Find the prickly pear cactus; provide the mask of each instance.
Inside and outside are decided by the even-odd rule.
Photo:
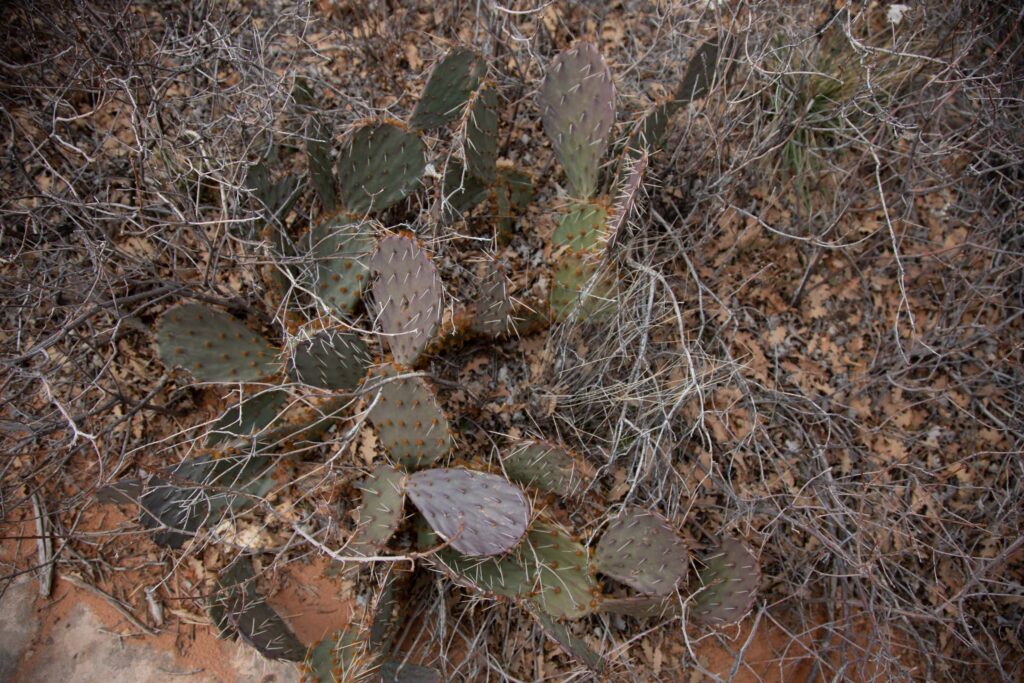
[[[541,610],[534,610],[531,614],[541,627],[544,633],[559,644],[564,650],[586,666],[592,671],[599,673],[603,671],[605,662],[603,657],[592,649],[583,639],[573,634],[567,625],[553,619]]]
[[[549,493],[553,493],[564,498],[572,498],[578,494],[589,477],[584,471],[592,468],[586,467],[564,448],[546,441],[524,441],[511,444],[502,457],[502,468],[510,480]]]
[[[451,437],[448,421],[437,402],[434,392],[421,377],[400,375],[399,371],[392,366],[384,366],[375,376],[380,394],[369,414],[369,418],[377,430],[380,440],[391,459],[406,468],[416,468],[431,465],[449,454],[451,447]]]
[[[468,171],[475,177],[484,183],[493,185],[497,180],[498,136],[498,92],[492,87],[483,87],[476,95],[469,105],[465,126],[464,154]]]
[[[567,251],[555,265],[549,303],[555,320],[566,320],[575,309],[582,318],[601,319],[614,311],[616,296],[616,284],[609,272],[601,270],[598,254],[587,252],[575,253]]]
[[[261,392],[245,399],[230,408],[212,424],[207,434],[206,443],[207,447],[211,447],[233,438],[247,437],[261,434],[277,420],[288,401],[288,394],[285,390],[274,389]]]
[[[407,130],[398,122],[380,122],[362,125],[354,131],[338,159],[339,194],[346,211],[359,217],[371,211],[382,212],[406,197],[417,186],[426,166],[426,147],[416,134]]]
[[[480,284],[471,327],[477,334],[494,337],[499,337],[508,333],[512,327],[512,303],[508,293],[508,282],[503,270],[496,261],[488,261],[485,268],[485,274]]]
[[[406,366],[413,366],[434,336],[441,319],[442,307],[442,286],[435,267],[427,254],[412,237],[398,235],[382,238],[370,260],[370,266],[375,276],[372,286],[372,299],[375,319],[383,340],[390,346],[395,361]]]
[[[443,179],[442,192],[444,199],[444,205],[447,209],[445,216],[449,220],[461,217],[470,212],[489,196],[489,188],[485,183],[468,171],[463,163],[456,158],[448,162]]]
[[[289,373],[294,380],[313,387],[334,391],[349,391],[358,386],[366,374],[371,362],[370,353],[365,343],[357,335],[331,330],[325,330],[296,345],[291,358]]]
[[[158,350],[162,361],[169,367],[179,366],[184,368],[201,382],[228,383],[254,381],[269,377],[279,372],[278,351],[261,335],[256,333],[228,314],[200,304],[188,303],[172,308],[162,316],[157,333]]]
[[[717,66],[719,53],[719,39],[711,39],[700,46],[689,63],[684,76],[672,98],[652,108],[641,120],[632,133],[627,144],[627,154],[635,159],[645,152],[653,153],[659,150],[664,143],[668,128],[668,122],[682,107],[706,95],[714,78]]]
[[[613,250],[621,242],[632,215],[637,206],[638,200],[643,188],[643,181],[649,158],[647,152],[643,151],[635,159],[627,160],[625,178],[620,187],[618,199],[615,207],[613,220],[608,227],[607,250]]]
[[[323,116],[314,114],[308,120],[306,131],[306,143],[310,182],[313,186],[325,210],[332,213],[335,209],[336,201],[335,180],[333,172],[333,163],[331,157],[331,145],[333,134],[332,126]]]
[[[499,165],[497,173],[497,184],[494,189],[496,205],[496,212],[498,236],[506,241],[510,238],[517,219],[533,199],[533,181],[530,175],[520,170]]]
[[[529,525],[531,507],[523,492],[500,476],[461,468],[422,470],[410,476],[407,485],[408,495],[432,528],[456,550],[464,555],[484,557],[502,554],[519,544]]]
[[[597,185],[599,166],[607,147],[615,116],[614,102],[615,88],[610,71],[593,43],[584,40],[571,49],[560,53],[550,65],[540,90],[539,98],[544,130],[553,143],[555,153],[565,169],[572,195],[583,200],[593,196]]]
[[[593,561],[599,572],[616,579],[642,593],[654,595],[667,595],[673,592],[686,575],[688,568],[688,553],[684,542],[666,520],[653,513],[637,509],[628,509],[610,523],[597,546]]]
[[[699,582],[690,612],[695,619],[716,627],[732,624],[743,618],[750,610],[756,597],[760,579],[760,565],[750,549],[742,542],[727,538],[722,541],[720,546],[702,559],[704,567],[698,573]]]
[[[590,203],[573,203],[564,215],[552,236],[551,244],[553,252],[558,255],[550,297],[551,308],[557,320],[565,319],[577,303],[583,316],[594,316],[605,311],[614,297],[614,284],[608,276],[603,274],[591,284],[592,279],[599,269],[603,250],[608,240],[608,212],[602,205]]]
[[[210,608],[215,624],[222,633],[237,636],[268,658],[302,662],[307,652],[282,618],[266,603],[265,598],[256,591],[252,567],[247,559],[241,558],[221,574],[218,581],[219,591]]]
[[[482,77],[486,71],[486,63],[473,51],[463,47],[457,47],[452,50],[434,67],[419,101],[410,118],[410,127],[414,130],[425,131],[442,125],[459,117],[462,109],[479,85]]]
[[[362,493],[362,501],[359,511],[359,521],[355,532],[347,548],[348,552],[359,555],[368,555],[375,554],[382,549],[398,528],[404,516],[404,506],[406,491],[407,475],[391,467],[382,465],[375,468],[358,486]]]
[[[372,250],[377,226],[372,222],[336,217],[319,224],[311,230],[308,236],[310,289],[327,310],[336,317],[343,318],[352,312],[369,280],[367,261]]]
[[[602,590],[592,575],[587,550],[559,526],[550,523],[538,522],[533,526],[528,537],[529,546],[521,554],[534,557],[537,587],[531,599],[540,609],[551,616],[577,619],[599,608]]]
[[[430,557],[458,583],[483,592],[528,601],[536,608],[555,618],[580,618],[599,608],[601,597],[601,588],[591,573],[586,549],[560,527],[549,522],[538,520],[531,527],[524,540],[510,552],[501,556],[483,559],[465,556],[450,548],[443,548]],[[436,535],[421,529],[420,547],[436,546]]]
[[[302,665],[304,683],[377,683],[380,679],[378,657],[370,651],[365,635],[357,628],[351,627],[336,631],[314,644],[307,652]]]
[[[578,203],[571,206],[570,210],[564,215],[552,236],[552,248],[556,250],[561,247],[566,247],[574,252],[592,251],[597,252],[603,247],[606,236],[606,224],[608,217],[607,211],[600,205],[585,203]]]

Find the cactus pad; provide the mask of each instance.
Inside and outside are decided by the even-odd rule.
[[[552,246],[559,247],[567,244],[572,251],[577,252],[586,250],[595,251],[602,247],[606,234],[606,223],[608,216],[606,210],[601,206],[585,203],[579,203],[573,205],[569,211],[564,215],[552,236]]]
[[[448,214],[454,209],[456,219],[469,212],[488,197],[488,187],[475,176],[467,172],[465,167],[460,160],[454,159],[447,164],[443,180],[443,193],[449,209]]]
[[[587,550],[556,525],[536,520],[521,544],[506,555],[483,559],[464,556],[449,548],[442,548],[430,557],[448,572],[455,581],[475,589],[511,598],[530,599],[535,607],[556,618],[581,618],[599,607],[600,587],[588,570]],[[434,544],[434,534],[428,531],[421,534],[420,548]]]
[[[331,312],[339,317],[347,316],[359,300],[362,291],[368,281],[367,258],[373,247],[374,224],[369,222],[352,221],[339,217],[321,223],[309,232],[309,252],[313,265],[311,271],[312,278],[311,289],[318,298]]]
[[[526,209],[533,197],[533,181],[527,173],[511,168],[499,167],[497,175],[497,184],[495,188],[497,214],[499,231],[506,237],[510,236],[517,219]]]
[[[555,153],[565,169],[572,193],[575,197],[584,199],[593,195],[596,187],[600,162],[606,150],[615,116],[614,102],[615,90],[610,71],[593,43],[581,41],[577,46],[556,56],[549,68],[540,90],[539,100],[545,133],[552,139]]]
[[[629,616],[640,619],[668,616],[677,616],[682,612],[681,601],[676,597],[652,596],[634,596],[622,598],[605,598],[601,601],[600,610],[605,613]]]
[[[459,468],[445,468],[420,471],[410,476],[406,487],[409,497],[437,533],[451,544],[452,548],[465,555],[484,557],[502,554],[519,544],[529,525],[531,506],[523,492],[500,476]]]
[[[643,151],[637,157],[626,162],[625,177],[621,184],[617,203],[615,209],[615,215],[609,227],[607,245],[609,251],[622,240],[643,188],[643,180],[649,158],[647,152]]]
[[[331,153],[331,145],[333,134],[332,125],[320,115],[312,115],[308,122],[306,132],[306,146],[310,180],[326,212],[331,212],[335,210],[336,202],[335,183]]]
[[[369,265],[376,276],[372,285],[374,312],[378,328],[390,347],[395,361],[405,366],[413,366],[434,335],[440,322],[442,310],[442,286],[435,267],[429,256],[412,238],[403,236],[391,236],[381,239]]]
[[[381,683],[440,683],[442,680],[440,672],[436,669],[393,659],[389,659],[381,663],[379,671]]]
[[[498,102],[497,91],[491,87],[485,87],[480,90],[469,106],[465,127],[464,153],[468,170],[474,176],[485,183],[492,184],[496,182],[498,149]]]
[[[512,303],[508,293],[508,282],[502,267],[494,260],[487,262],[485,274],[479,286],[471,328],[476,333],[488,336],[499,337],[509,332],[512,324]]]
[[[355,554],[368,555],[374,554],[382,548],[396,531],[404,516],[405,491],[407,475],[389,466],[378,466],[359,484],[362,494],[362,503],[359,509],[359,522],[347,550]]]
[[[418,136],[393,123],[382,122],[364,125],[354,130],[337,161],[340,186],[340,196],[347,211],[353,214],[363,214],[370,211],[384,211],[405,197],[415,188],[424,172],[426,164],[426,147]]]
[[[250,506],[254,498],[266,494],[275,484],[272,474],[272,460],[267,456],[245,455],[213,459],[208,455],[184,461],[165,474],[154,476],[138,502],[141,509],[140,520],[145,529],[156,530],[152,538],[156,544],[172,548],[179,548],[201,528],[215,526],[227,511],[240,511]]]
[[[755,599],[760,581],[760,566],[750,549],[742,542],[732,539],[724,539],[716,550],[701,560],[704,567],[698,574],[700,586],[693,600],[690,614],[700,621],[717,627],[732,624],[743,618],[750,610]]]
[[[210,611],[215,624],[222,634],[237,635],[267,658],[294,661],[302,661],[306,653],[305,649],[282,618],[266,603],[265,598],[256,591],[251,565],[247,559],[240,558],[218,578],[219,592],[210,605]]]
[[[544,441],[526,441],[514,443],[502,459],[502,466],[509,479],[515,482],[567,498],[573,497],[579,493],[585,480],[581,464],[563,448]]]
[[[275,182],[271,180],[269,172],[263,162],[251,166],[248,170],[245,182],[245,187],[250,190],[261,206],[267,221],[273,223],[278,222],[286,216],[298,198],[299,194],[300,179],[294,175],[289,175],[280,180]]]
[[[273,389],[249,397],[228,409],[211,427],[207,434],[206,443],[207,447],[214,446],[233,437],[246,437],[259,434],[274,423],[287,405],[288,395],[285,390]]]
[[[688,556],[685,544],[668,522],[657,514],[637,509],[629,509],[610,523],[597,546],[594,561],[598,571],[620,581],[642,593],[654,595],[669,595],[686,575],[688,568]]]
[[[683,78],[672,99],[654,106],[635,127],[627,143],[627,155],[633,158],[639,157],[644,150],[653,153],[660,149],[665,141],[668,121],[685,105],[706,95],[715,74],[719,50],[717,39],[712,39],[701,45],[689,63]]]
[[[421,377],[400,376],[392,366],[385,366],[379,376],[386,380],[380,386],[380,395],[369,414],[369,418],[376,428],[381,441],[393,461],[407,468],[425,467],[448,455],[452,446],[448,422],[436,399],[434,392]]]
[[[598,318],[606,316],[612,311],[616,294],[615,283],[608,273],[602,272],[597,275],[597,279],[591,286],[589,282],[598,270],[597,258],[596,254],[566,252],[556,264],[550,295],[550,306],[557,320],[563,320],[567,318],[575,306],[579,306],[581,317]]]
[[[596,652],[581,638],[573,634],[566,625],[553,619],[543,612],[536,610],[531,614],[539,623],[544,633],[560,645],[563,650],[585,665],[592,671],[599,673],[604,669],[604,658]]]
[[[599,607],[600,587],[589,571],[587,550],[560,528],[552,524],[537,522],[528,535],[529,547],[523,550],[532,555],[537,574],[538,586],[531,599],[543,611],[553,617],[579,618]]]
[[[714,78],[719,58],[720,45],[717,37],[704,42],[696,51],[689,64],[682,80],[674,95],[674,100],[681,105],[687,104],[706,95]]]
[[[273,375],[279,368],[276,349],[265,339],[228,314],[200,304],[188,303],[172,308],[162,316],[157,333],[158,350],[162,361],[169,367],[180,366],[186,369],[199,381],[228,383],[254,381]]]
[[[358,628],[350,627],[336,631],[313,645],[308,651],[302,665],[304,676],[303,680],[313,683],[334,683],[339,680],[348,683],[376,683],[381,679],[378,668],[379,658],[371,652],[364,634]]]
[[[294,380],[310,386],[333,391],[349,391],[357,387],[365,375],[371,362],[370,354],[365,343],[355,334],[326,330],[295,346],[291,360],[290,375]]]
[[[486,70],[486,64],[474,51],[461,47],[450,50],[437,64],[432,71],[419,101],[416,106],[410,119],[410,127],[415,130],[428,130],[444,124],[458,117],[462,108],[479,85],[480,81]]]

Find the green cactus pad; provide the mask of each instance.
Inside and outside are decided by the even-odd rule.
[[[699,621],[717,627],[728,625],[737,622],[747,614],[753,605],[760,581],[760,568],[758,560],[744,543],[733,539],[724,539],[716,550],[701,559],[702,569],[698,571],[699,585],[694,588],[695,595],[689,613]]]
[[[601,159],[606,151],[615,116],[614,102],[615,90],[610,71],[594,44],[585,41],[572,48],[557,55],[549,67],[539,95],[544,130],[553,143],[555,153],[565,169],[572,195],[585,200],[593,195],[596,187]]]
[[[268,222],[275,223],[285,218],[298,198],[300,181],[299,176],[289,175],[276,182],[271,180],[269,172],[262,162],[249,167],[244,186],[251,191],[258,202]]]
[[[653,595],[667,595],[673,592],[686,575],[688,568],[688,554],[685,544],[670,524],[659,515],[638,509],[630,509],[625,511],[609,524],[598,544],[594,558],[594,563],[598,571],[614,578],[642,593]]]
[[[575,497],[581,490],[586,479],[577,460],[562,447],[543,441],[524,441],[511,444],[502,458],[502,466],[509,479],[515,482],[567,498]]]
[[[341,201],[350,214],[364,214],[371,211],[381,212],[403,199],[417,186],[426,166],[426,147],[418,136],[393,123],[382,122],[360,126],[352,134],[337,161]]]
[[[634,126],[633,131],[626,144],[627,155],[631,158],[636,158],[644,152],[655,153],[662,147],[667,131],[668,122],[680,107],[674,100],[653,106]]]
[[[167,367],[182,366],[199,381],[226,383],[256,381],[273,375],[279,370],[278,351],[265,339],[228,314],[200,304],[188,303],[171,308],[161,318],[157,333],[157,342],[160,358]]]
[[[600,587],[589,572],[586,549],[574,540],[562,529],[550,523],[537,520],[533,525],[523,542],[512,551],[503,556],[483,559],[464,556],[449,548],[442,548],[431,556],[434,562],[447,571],[455,581],[475,589],[511,598],[530,600],[534,607],[555,618],[580,618],[598,608]],[[436,545],[436,537],[430,530],[421,533],[420,548]]]
[[[486,64],[474,51],[461,47],[457,47],[448,52],[437,64],[432,71],[419,101],[416,106],[410,119],[410,127],[414,130],[424,131],[440,126],[458,117],[462,108],[479,85],[486,70]]]
[[[460,468],[443,468],[420,471],[410,476],[407,485],[408,496],[434,530],[458,552],[466,556],[486,557],[504,553],[519,544],[529,525],[531,510],[530,503],[520,489],[497,475]]]
[[[605,662],[603,657],[592,649],[583,639],[573,634],[566,625],[553,619],[540,610],[534,610],[531,614],[537,621],[545,634],[559,644],[563,650],[585,665],[592,671],[599,673],[603,670]]]
[[[392,366],[385,366],[378,374],[378,378],[387,380],[380,384],[380,395],[369,414],[369,418],[377,430],[379,438],[393,461],[407,468],[427,467],[450,453],[452,442],[448,422],[437,401],[435,394],[422,377],[398,376],[398,371]]]
[[[388,651],[402,623],[405,614],[406,598],[412,589],[411,580],[415,570],[398,567],[389,567],[383,579],[383,584],[374,597],[372,609],[373,616],[368,638],[370,647],[377,651]]]
[[[491,87],[484,87],[477,94],[469,106],[465,127],[464,154],[469,172],[484,183],[492,185],[496,182],[497,175],[498,141],[498,100],[497,91]]]
[[[720,51],[720,45],[717,37],[704,42],[695,52],[689,63],[683,78],[674,95],[674,100],[681,105],[685,105],[706,95],[714,78],[718,63]]]
[[[334,212],[336,205],[335,183],[331,153],[333,129],[327,120],[319,115],[312,115],[308,122],[306,130],[306,146],[310,180],[318,196],[325,211]]]
[[[664,145],[669,120],[683,107],[693,101],[706,95],[715,74],[719,50],[717,39],[712,39],[701,45],[689,63],[685,74],[672,99],[653,107],[634,128],[627,143],[627,155],[633,158],[639,157],[643,151],[654,153]]]
[[[494,337],[499,337],[508,333],[512,325],[512,303],[508,293],[507,279],[501,265],[492,260],[486,263],[485,274],[479,285],[471,328],[475,332],[479,334]]]
[[[649,157],[645,150],[637,157],[626,162],[626,172],[625,177],[621,183],[613,219],[609,226],[606,250],[611,251],[621,242],[634,210],[637,206],[638,199],[643,189],[643,180]]]
[[[207,434],[206,443],[207,447],[212,447],[232,438],[247,437],[260,434],[274,423],[280,416],[288,402],[288,395],[285,390],[274,389],[261,392],[244,400],[228,409],[210,428]]]
[[[510,236],[517,220],[526,210],[533,197],[533,180],[527,173],[511,168],[499,168],[497,174],[497,184],[495,188],[498,229],[506,238]]]
[[[351,396],[343,396],[332,397],[321,403],[312,405],[306,402],[298,402],[278,420],[279,426],[275,426],[264,435],[262,441],[267,444],[280,444],[286,442],[293,445],[319,440],[335,425],[343,420],[340,413],[351,404]]]
[[[435,267],[429,256],[412,237],[390,236],[381,239],[369,262],[375,277],[371,288],[374,313],[376,325],[381,332],[382,341],[386,339],[395,360],[402,365],[413,366],[433,337],[441,320],[442,308],[442,286]]]
[[[442,679],[439,671],[433,668],[405,662],[399,660],[389,659],[380,664],[380,683],[440,683]]]
[[[488,187],[478,178],[466,171],[465,167],[460,160],[454,159],[447,164],[443,180],[442,190],[448,211],[446,218],[451,219],[458,218],[472,210],[488,197]],[[453,210],[456,215],[451,215]]]
[[[376,654],[371,653],[365,636],[358,628],[350,627],[336,631],[313,645],[308,651],[302,664],[303,681],[311,683],[334,683],[341,680],[347,683],[376,683],[380,680],[379,667],[379,660]]]
[[[296,346],[293,352],[289,373],[292,379],[307,385],[333,391],[349,391],[358,386],[366,374],[371,362],[370,353],[365,343],[355,334],[329,330],[325,330]]]
[[[585,203],[578,203],[573,205],[563,217],[553,234],[551,240],[554,247],[568,245],[573,252],[587,251],[596,251],[602,246],[607,233],[606,225],[608,217],[607,211],[601,206]]]
[[[341,216],[321,223],[312,229],[308,236],[309,255],[313,263],[310,270],[312,291],[330,312],[339,317],[346,317],[359,301],[361,294],[369,279],[367,263],[368,256],[373,248],[376,226],[373,222],[347,220]]]
[[[495,558],[480,558],[464,556],[445,546],[430,556],[435,565],[441,567],[459,584],[491,594],[512,598],[526,597],[535,585],[526,568],[519,560],[515,553]],[[443,543],[435,532],[422,519],[418,529],[418,546],[424,552]]]
[[[676,616],[682,613],[681,601],[676,597],[650,596],[637,596],[622,598],[604,598],[600,604],[600,611],[607,613],[633,617],[639,619],[646,619],[659,617]]]
[[[556,264],[550,295],[550,305],[556,320],[563,320],[567,318],[575,306],[579,306],[580,316],[585,318],[602,319],[614,311],[616,292],[615,284],[608,273],[602,273],[584,296],[583,292],[598,268],[597,258],[594,254],[566,252]]]
[[[216,526],[228,511],[238,512],[252,506],[253,500],[269,492],[275,484],[272,474],[272,460],[267,456],[246,455],[217,458],[202,456],[184,461],[166,473],[154,476],[137,502],[140,508],[140,522],[144,528],[155,531],[152,537],[155,544],[178,549],[200,529]]]
[[[528,535],[529,546],[528,551],[534,558],[538,581],[538,591],[530,598],[538,607],[550,616],[576,619],[590,613],[598,607],[600,588],[589,571],[587,550],[574,540],[562,529],[552,524],[537,522]]]
[[[373,555],[383,548],[397,529],[404,517],[404,506],[407,475],[389,466],[377,466],[358,486],[362,492],[362,503],[359,509],[359,523],[346,551],[358,555]]]
[[[294,661],[303,661],[307,649],[301,644],[281,617],[266,603],[265,598],[256,591],[253,571],[249,559],[239,558],[232,566],[222,572],[218,580],[218,592],[209,606],[210,614],[216,626],[223,635],[236,635],[267,658]]]

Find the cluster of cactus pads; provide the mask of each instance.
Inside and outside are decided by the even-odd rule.
[[[307,128],[310,183],[327,216],[294,239],[280,225],[296,186],[292,178],[275,185],[259,173],[251,174],[270,223],[265,236],[302,299],[306,320],[291,320],[270,338],[226,311],[195,303],[178,304],[161,317],[156,332],[158,355],[167,366],[186,369],[198,382],[236,384],[244,394],[204,435],[207,449],[248,448],[249,454],[197,458],[146,481],[122,482],[111,490],[141,505],[141,520],[165,546],[180,547],[229,511],[239,511],[274,483],[268,450],[288,454],[290,445],[322,439],[336,425],[367,418],[389,458],[358,481],[358,521],[340,555],[363,560],[383,554],[402,529],[415,530],[416,548],[404,550],[473,592],[517,601],[564,650],[594,670],[604,662],[565,622],[601,612],[647,618],[685,610],[697,620],[715,626],[736,621],[751,608],[759,579],[758,561],[742,543],[727,539],[703,556],[693,556],[673,523],[653,512],[631,507],[592,527],[605,529],[589,546],[554,520],[553,507],[567,506],[598,485],[588,461],[559,444],[539,438],[508,442],[499,460],[487,462],[456,451],[457,438],[423,367],[444,320],[446,294],[432,255],[411,231],[385,229],[381,218],[420,187],[429,158],[422,133],[453,122],[462,160],[448,164],[442,183],[443,204],[464,211],[489,200],[496,236],[507,235],[532,192],[528,175],[498,162],[499,91],[486,79],[488,64],[472,50],[455,48],[436,64],[408,121],[378,120],[357,123],[332,163],[332,128],[321,115],[311,114]],[[567,198],[559,202],[560,219],[549,244],[552,272],[549,308],[554,321],[577,313],[592,317],[614,309],[616,281],[610,247],[621,240],[640,193],[650,156],[662,142],[667,118],[709,87],[717,46],[703,45],[677,96],[642,119],[621,151],[615,200],[599,194],[616,120],[614,79],[594,44],[584,41],[553,58],[538,94],[542,123],[565,173]],[[237,634],[268,656],[303,660],[313,680],[439,680],[437,672],[388,659],[380,624],[346,629],[307,650],[253,590],[251,569],[241,560],[225,573],[211,613],[223,632]],[[500,264],[488,262],[465,326],[475,335],[500,339],[517,329],[509,284]],[[377,335],[378,357],[366,340],[370,328]],[[389,620],[394,594],[379,611]],[[449,466],[456,455],[465,466]]]

